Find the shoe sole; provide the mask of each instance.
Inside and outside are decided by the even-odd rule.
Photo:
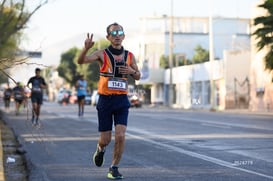
[[[125,178],[123,176],[119,177],[113,177],[111,173],[108,173],[107,176],[108,179],[115,180],[119,180]]]
[[[101,165],[97,165],[95,161],[95,159],[97,151],[93,154],[93,161],[94,165],[96,165],[98,167],[102,167],[104,163],[104,156],[103,159],[102,164]]]

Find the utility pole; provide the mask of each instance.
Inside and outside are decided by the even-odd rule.
[[[210,102],[212,111],[214,108],[215,110],[215,98],[214,83],[213,79],[214,71],[214,64],[213,66],[214,58],[214,42],[213,25],[213,0],[210,0],[210,7],[209,24],[209,53],[210,71],[210,89],[211,87],[210,94]]]
[[[174,44],[173,35],[173,25],[174,27],[173,22],[173,0],[171,0],[171,4],[170,21],[169,38],[169,68],[170,72],[169,79],[169,90],[168,94],[169,102],[169,107],[171,107],[173,103],[173,79],[172,75],[173,63],[173,48]]]

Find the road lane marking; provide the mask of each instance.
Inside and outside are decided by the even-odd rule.
[[[200,125],[211,127],[222,128],[226,129],[230,129],[231,127],[232,126],[225,125],[221,125],[217,123],[203,123]]]
[[[146,133],[145,136],[138,136],[134,134],[127,133],[125,134],[133,138],[148,142],[148,143],[152,144],[172,150],[180,153],[185,154],[189,156],[207,161],[215,164],[223,166],[229,168],[237,170],[248,173],[266,178],[273,179],[273,176],[269,175],[242,168],[238,167],[233,163],[232,163],[222,160],[212,157],[194,152],[190,151],[180,148],[170,145],[156,141],[146,138]],[[143,134],[143,131],[140,131],[140,132],[134,129],[128,129],[128,131],[132,131],[138,133]]]
[[[190,117],[186,117],[184,116],[179,119],[179,121],[195,122],[211,124],[215,124],[225,126],[235,127],[244,128],[252,129],[265,130],[273,131],[273,128],[271,127],[264,126],[258,125],[254,125],[248,124],[250,125],[242,124],[241,124],[237,122],[230,122],[235,120],[230,119],[232,120],[229,121],[223,120],[214,121],[212,120],[204,119],[204,117],[201,118],[203,119],[197,119]],[[169,116],[165,118],[164,115],[154,115],[156,114],[151,115],[147,115],[142,113],[143,114],[139,114],[139,116],[143,116],[148,117],[155,118],[155,116],[157,116],[161,119],[171,119],[169,118],[177,119],[177,115],[167,115]],[[137,115],[137,113],[133,113],[136,115]]]
[[[206,124],[204,123],[211,124],[215,124],[224,126],[237,127],[251,129],[267,130],[271,131],[273,130],[272,127],[264,127],[263,125],[263,127],[259,125],[248,125],[232,122],[223,122],[208,120],[201,119],[200,121],[200,119],[188,118],[183,117],[183,121],[187,121],[192,122],[192,121],[199,122],[202,124]]]

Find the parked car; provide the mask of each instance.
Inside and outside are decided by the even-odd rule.
[[[132,107],[136,107],[137,108],[142,107],[142,103],[141,99],[138,94],[128,94],[128,98],[130,102],[131,106]]]
[[[69,103],[72,104],[76,104],[77,102],[77,98],[78,100],[77,95],[75,92],[74,94],[72,94],[69,98]]]
[[[62,89],[58,92],[57,98],[57,102],[60,104],[65,104],[63,103],[67,104],[69,103],[70,95],[71,97],[71,92],[70,90]]]
[[[44,94],[43,97],[43,101],[49,101],[49,98],[47,94]]]
[[[92,100],[91,102],[92,99],[91,98],[91,94],[88,93],[85,97],[85,103],[84,101],[85,105],[91,105]]]

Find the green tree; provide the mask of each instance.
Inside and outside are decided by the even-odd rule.
[[[160,67],[164,69],[170,68],[169,67],[168,57],[163,55],[161,55],[160,58]]]
[[[208,61],[209,61],[209,51],[202,48],[201,45],[197,45],[195,49],[194,48],[195,52],[195,53],[192,59],[192,62],[193,64],[198,63],[202,63]]]
[[[60,77],[63,77],[67,83],[71,84],[69,85],[74,85],[76,82],[78,77],[77,66],[75,62],[76,56],[79,50],[79,49],[75,47],[70,49],[69,50],[61,55],[61,59],[60,64],[57,69],[58,72]]]
[[[79,65],[77,62],[77,58],[78,56],[81,51],[79,48],[73,47],[75,48],[71,48],[67,51],[61,55],[61,60],[59,66],[58,65],[57,70],[58,72],[60,77],[64,78],[65,80],[71,87],[74,86],[80,74],[85,75],[83,76],[87,79],[88,85],[88,87],[92,89],[97,88],[97,83],[99,79],[99,66],[97,63],[87,64],[83,64]],[[102,39],[95,43],[94,47],[93,47],[89,50],[88,54],[93,52],[101,48],[105,48],[110,45],[109,44],[107,40]]]
[[[40,4],[39,4],[31,11],[26,10],[26,0],[3,0],[0,5],[0,36],[1,34],[0,42],[0,60],[3,61],[7,59],[9,59],[9,60],[15,56],[20,42],[20,38],[22,34],[22,30],[26,28],[27,23],[33,14],[45,4],[48,2],[46,1],[40,1]]]
[[[257,28],[252,35],[256,37],[257,41],[258,40],[256,45],[259,51],[263,49],[268,51],[267,52],[264,58],[265,64],[265,69],[272,71],[273,69],[273,0],[265,0],[263,4],[258,5],[258,7],[262,8],[267,11],[266,12],[265,16],[257,17],[254,20],[254,24]]]
[[[173,57],[173,65],[175,68],[176,64],[178,66],[188,65],[198,63],[202,63],[208,61],[209,61],[209,51],[205,49],[204,49],[199,45],[197,45],[195,49],[195,53],[192,59],[193,60],[186,59],[186,57],[182,54],[174,54]],[[167,56],[162,55],[160,58],[160,67],[164,69],[170,68],[169,67],[169,57]]]
[[[184,57],[180,56],[178,55],[180,54],[173,54],[173,65],[174,67],[178,66],[182,66],[186,64],[185,62],[187,62]],[[160,67],[164,69],[170,68],[169,67],[169,57],[167,56],[162,55],[160,58]]]
[[[3,75],[3,72],[0,72],[0,83],[4,83],[8,81],[7,77],[4,73]]]
[[[18,52],[19,48],[20,39],[22,35],[22,30],[25,29],[28,22],[33,14],[45,4],[47,3],[47,0],[41,0],[37,6],[31,11],[28,10],[26,6],[26,0],[2,0],[0,4],[0,70],[4,76],[8,76],[5,70],[26,61],[26,58],[20,58],[16,57]],[[8,79],[3,79],[6,80]]]

